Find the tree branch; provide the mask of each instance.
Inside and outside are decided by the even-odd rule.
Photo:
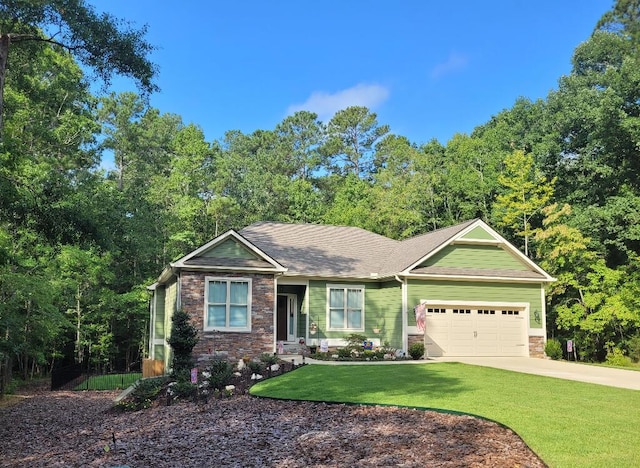
[[[20,34],[10,33],[9,35],[10,41],[16,43],[16,42],[31,41],[44,42],[59,46],[69,51],[73,51],[83,48],[80,46],[72,46],[53,39],[53,37],[47,38],[31,34]]]

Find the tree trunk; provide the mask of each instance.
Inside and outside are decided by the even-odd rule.
[[[529,257],[528,248],[528,238],[527,219],[526,214],[523,214],[523,224],[524,240],[524,244],[525,256]]]
[[[0,397],[4,396],[9,383],[11,379],[12,361],[10,354],[8,352],[3,355],[5,356],[0,356]],[[5,334],[5,339],[8,343],[9,339],[9,330],[7,327]]]
[[[81,308],[80,301],[81,297],[80,286],[78,286],[76,300],[76,315],[77,313],[76,322],[76,341],[75,345],[76,359],[78,363],[82,363],[83,358],[82,354],[81,345]]]
[[[5,76],[8,57],[9,48],[10,44],[10,38],[9,34],[5,33],[0,36],[0,142],[2,137],[4,105],[3,101],[5,81]]]

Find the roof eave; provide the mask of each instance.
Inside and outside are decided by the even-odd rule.
[[[515,283],[535,283],[533,284],[549,283],[557,280],[551,277],[546,278],[523,278],[519,277],[497,276],[458,275],[430,274],[404,273],[404,272],[398,275],[398,276],[410,279],[412,278],[417,279],[447,280],[452,281],[496,282]]]
[[[180,268],[181,270],[204,271],[219,271],[242,272],[265,273],[278,274],[282,274],[288,271],[285,267],[273,268],[251,267],[238,267],[222,266],[200,265],[185,265],[175,268]]]

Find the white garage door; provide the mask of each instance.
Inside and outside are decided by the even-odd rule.
[[[426,310],[425,331],[425,345],[428,356],[528,356],[527,335],[527,330],[524,310],[515,308],[511,309],[490,307],[466,307],[453,308],[449,306],[427,306]]]

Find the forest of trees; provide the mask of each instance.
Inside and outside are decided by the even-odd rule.
[[[184,123],[180,116],[149,107],[145,96],[155,90],[152,79],[156,68],[145,59],[152,47],[144,41],[144,30],[130,31],[109,15],[99,16],[84,0],[3,0],[0,10],[0,79],[2,120],[0,146],[0,394],[13,378],[45,374],[60,362],[84,362],[104,370],[128,370],[143,358],[148,331],[148,293],[146,289],[168,263],[229,229],[238,229],[260,220],[353,225],[399,240],[474,218],[483,218],[557,279],[548,289],[548,336],[574,340],[581,360],[602,361],[610,353],[631,353],[640,343],[640,0],[618,0],[574,52],[571,71],[545,99],[533,101],[523,97],[469,134],[457,134],[445,144],[434,140],[422,145],[395,134],[366,107],[348,107],[323,123],[312,112],[298,111],[272,128],[247,134],[231,129],[218,141],[208,142],[198,125]],[[93,96],[80,63],[108,82],[110,72],[127,74],[138,81],[138,92]],[[100,161],[107,155],[115,161],[114,170],[100,170]],[[53,25],[63,32],[52,40],[44,33]]]

